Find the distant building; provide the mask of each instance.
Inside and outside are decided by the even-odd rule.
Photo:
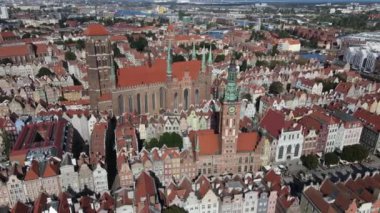
[[[5,6],[1,6],[0,9],[0,19],[9,19],[9,17],[8,8]]]
[[[17,139],[15,145],[14,145],[10,154],[10,161],[16,161],[22,164],[26,161],[30,161],[33,159],[42,160],[46,159],[51,156],[61,157],[64,152],[71,152],[73,143],[73,129],[70,123],[63,119],[55,121],[46,121],[38,123],[31,123],[24,126]]]
[[[301,44],[299,40],[290,38],[283,38],[285,39],[280,39],[278,42],[278,49],[279,51],[292,52],[299,52],[301,48]]]

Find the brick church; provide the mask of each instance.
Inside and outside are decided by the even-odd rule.
[[[157,59],[146,65],[124,68],[115,70],[113,62],[113,56],[109,33],[103,25],[99,24],[90,24],[85,31],[86,38],[86,60],[89,67],[88,71],[89,91],[91,109],[98,111],[111,111],[116,115],[120,115],[125,112],[147,113],[156,114],[162,109],[174,111],[179,111],[188,109],[190,105],[197,106],[203,100],[209,100],[211,97],[210,93],[211,89],[211,71],[209,68],[212,62],[211,53],[207,64],[205,52],[202,56],[202,61],[196,60],[172,63],[171,46],[170,39],[167,51],[167,55],[165,59]]]

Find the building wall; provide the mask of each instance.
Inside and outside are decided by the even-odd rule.
[[[304,141],[304,137],[302,133],[302,129],[299,130],[286,132],[284,131],[280,134],[276,150],[276,154],[275,159],[276,162],[280,162],[288,160],[299,159],[302,153],[302,146]]]

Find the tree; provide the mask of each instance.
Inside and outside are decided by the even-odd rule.
[[[239,52],[234,52],[233,57],[237,60],[239,60],[243,55],[243,53]]]
[[[29,33],[25,33],[22,37],[22,39],[31,38],[31,34]]]
[[[279,53],[278,49],[278,45],[274,45],[272,48],[271,53],[272,56],[274,56]]]
[[[243,97],[241,98],[246,99],[250,102],[252,102],[252,98],[251,94],[247,93],[246,93],[241,96]]]
[[[269,92],[270,94],[274,94],[277,95],[282,93],[283,91],[283,85],[282,83],[278,81],[274,81],[274,83],[273,81],[269,87]]]
[[[84,40],[80,39],[78,39],[76,43],[76,47],[77,49],[82,50],[85,48],[85,44]]]
[[[251,67],[247,64],[247,60],[243,60],[242,65],[240,67],[240,71],[243,72],[250,68]]]
[[[67,51],[65,54],[65,60],[71,61],[76,60],[76,56],[75,53],[71,52],[72,51]]]
[[[356,145],[346,146],[344,147],[342,152],[341,155],[341,159],[344,160],[351,162],[359,161],[360,162],[367,158],[369,154],[369,151],[364,147],[360,144],[354,144]]]
[[[310,154],[312,155],[303,156],[305,155],[301,156],[301,160],[303,165],[304,166],[308,169],[311,170],[316,169],[318,166],[318,157],[316,155]]]
[[[160,136],[159,141],[159,143],[161,146],[166,145],[168,147],[179,147],[177,148],[182,149],[183,145],[182,137],[176,133],[175,132],[169,133],[170,132],[165,132],[164,134]]]
[[[13,64],[12,60],[8,58],[5,58],[0,60],[0,64]]]
[[[142,36],[141,36],[136,39],[132,36],[126,36],[128,37],[128,41],[130,45],[131,48],[135,49],[140,52],[144,51],[147,46],[148,46],[148,42],[146,38]]]
[[[173,63],[175,62],[186,61],[185,57],[182,55],[175,54],[175,56],[174,54],[172,59]]]
[[[145,143],[144,147],[148,150],[150,150],[155,147],[161,148],[163,146],[161,145],[160,145],[159,141],[155,138],[151,139],[149,142],[145,142]]]
[[[3,155],[5,155],[8,159],[11,148],[11,142],[7,133],[3,130],[3,131],[0,136],[2,137],[3,142],[3,146],[4,146],[2,151]]]
[[[184,213],[188,212],[186,210],[175,205],[174,205],[172,206],[171,206],[167,208],[162,211],[164,213]]]
[[[121,53],[119,48],[118,48],[116,43],[113,44],[113,49],[114,57],[117,58],[126,57],[122,54]]]
[[[338,164],[339,160],[339,159],[338,155],[333,152],[329,153],[326,153],[324,156],[324,161],[326,165],[333,165]]]
[[[290,84],[292,83],[288,83],[286,86],[287,93],[288,91],[289,93],[292,85]]]
[[[217,55],[214,61],[216,63],[217,63],[221,62],[225,60],[225,55],[223,54],[219,54],[221,55]]]
[[[39,78],[43,76],[49,76],[54,75],[54,73],[50,71],[51,70],[45,67],[41,67],[38,72],[36,76],[37,77]]]

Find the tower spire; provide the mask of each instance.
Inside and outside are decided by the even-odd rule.
[[[206,58],[205,51],[205,47],[203,47],[202,54],[202,70],[200,71],[205,72],[206,70]]]
[[[209,52],[208,61],[208,65],[211,65],[213,63],[212,48],[211,43],[210,45]]]
[[[196,51],[195,44],[193,41],[192,48],[192,60],[196,60]]]
[[[237,74],[236,65],[234,60],[232,60],[230,65],[228,69],[227,86],[225,90],[225,94],[224,101],[229,102],[233,102],[237,101],[238,97],[237,85],[236,84]]]
[[[171,81],[172,79],[172,63],[171,48],[171,40],[169,40],[169,43],[167,55],[167,68],[166,72],[167,76],[167,80]]]

